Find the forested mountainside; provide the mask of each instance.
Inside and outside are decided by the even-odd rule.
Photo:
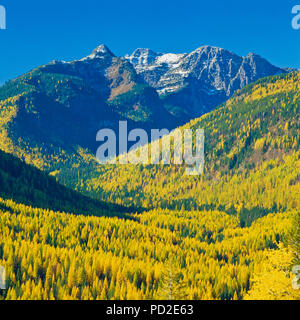
[[[58,150],[55,157],[46,152],[53,144],[41,144],[36,149],[20,142],[24,137],[13,133],[18,127],[16,117],[20,109],[14,98],[7,98],[1,106],[1,148],[51,172],[58,180],[71,187],[96,198],[122,205],[144,208],[143,212],[129,214],[130,219],[119,217],[100,217],[88,216],[57,212],[21,204],[23,196],[0,197],[0,264],[7,269],[7,290],[0,291],[0,299],[169,299],[167,285],[170,280],[178,283],[173,298],[184,299],[299,299],[298,293],[291,289],[292,274],[291,267],[299,263],[300,205],[300,162],[299,143],[300,71],[289,74],[265,78],[239,91],[228,101],[212,112],[192,121],[181,128],[205,129],[205,169],[202,176],[185,176],[184,167],[173,165],[99,166],[89,151],[78,148],[77,153]],[[40,188],[31,181],[29,173],[28,183],[34,190]]]
[[[295,298],[290,291],[291,273],[280,269],[270,269],[269,254],[282,258],[276,260],[278,267],[292,264],[292,257],[279,250],[269,251],[276,248],[290,227],[294,211],[272,214],[257,220],[249,228],[241,228],[238,217],[218,211],[173,211],[158,209],[136,216],[134,220],[127,220],[115,218],[75,216],[71,214],[57,213],[46,210],[30,208],[12,201],[0,199],[0,264],[5,266],[7,273],[7,290],[0,292],[0,299],[101,299],[169,299],[167,288],[170,281],[177,281],[173,294],[174,299],[226,299],[261,298],[278,299]],[[278,290],[278,279],[285,281]],[[257,275],[258,279],[253,287],[253,275]],[[268,265],[268,270],[264,271],[265,265]]]
[[[68,123],[60,123],[60,118],[52,122],[61,129],[48,131],[57,136],[46,135],[49,127],[38,127],[39,134],[29,133],[42,116],[39,112],[31,111],[27,126],[25,126],[28,105],[22,109],[18,103],[18,96],[1,101],[1,149],[12,153],[57,177],[59,181],[68,186],[98,199],[124,205],[148,208],[159,207],[173,209],[199,209],[203,208],[218,209],[236,213],[242,209],[245,216],[259,216],[279,210],[292,209],[299,206],[299,99],[299,72],[263,78],[237,92],[231,99],[212,112],[190,122],[180,129],[190,128],[195,129],[200,128],[205,130],[205,173],[200,177],[185,176],[183,166],[132,165],[122,166],[109,165],[103,166],[98,165],[93,154],[87,149],[80,147],[77,143],[86,133],[82,131],[76,131],[78,127],[69,121],[69,126],[75,130],[68,140],[68,132],[60,128],[68,128]],[[64,144],[65,148],[57,147]]]
[[[9,154],[0,151],[0,196],[5,199],[12,199],[17,202],[25,204],[34,207],[52,210],[69,212],[100,216],[100,215],[113,216],[117,215],[126,217],[124,213],[124,208],[119,206],[91,199],[79,193],[69,189],[57,182],[55,178],[50,176],[34,167],[26,164],[22,161]],[[2,201],[2,210],[8,209],[4,205]]]
[[[205,129],[205,169],[203,175],[194,177],[185,175],[185,167],[173,165],[111,165],[80,168],[80,176],[85,177],[76,183],[76,174],[71,171],[61,171],[58,175],[62,181],[69,183],[72,187],[101,199],[105,199],[122,204],[129,204],[133,203],[139,206],[152,208],[157,207],[173,209],[201,209],[205,208],[216,209],[237,213],[242,211],[242,216],[248,217],[289,209],[299,208],[299,152],[300,136],[299,132],[300,98],[300,72],[262,79],[236,93],[232,99],[214,111],[195,120],[181,128]],[[118,180],[118,186],[113,182]]]
[[[79,162],[85,162],[84,155],[86,149],[94,154],[96,146],[96,133],[103,128],[117,128],[119,119],[128,120],[128,127],[141,127],[146,129],[161,125],[173,127],[178,123],[163,107],[156,91],[140,80],[129,62],[115,57],[104,48],[102,52],[98,47],[96,57],[68,64],[56,62],[38,68],[6,84],[0,88],[0,122],[1,148],[8,152],[12,152],[17,156],[38,167],[50,171],[55,170],[59,165],[70,166],[74,165],[74,155]],[[108,78],[104,78],[103,70],[107,70]]]

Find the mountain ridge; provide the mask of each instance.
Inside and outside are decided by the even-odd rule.
[[[206,45],[196,49],[190,53],[178,54],[164,53],[156,53],[149,49],[136,49],[132,55],[127,55],[126,58],[135,66],[137,73],[141,75],[148,84],[155,88],[166,104],[171,106],[167,109],[172,113],[176,114],[174,106],[177,107],[178,116],[183,116],[186,122],[203,114],[210,111],[218,105],[224,102],[237,90],[263,77],[287,72],[286,69],[276,67],[260,56],[254,53],[250,53],[245,57],[241,57],[230,51],[222,48]]]
[[[109,104],[121,118],[149,124],[149,126],[174,128],[202,115],[210,111],[231,97],[235,91],[263,77],[294,71],[293,69],[276,67],[256,53],[250,53],[244,57],[239,56],[233,52],[219,47],[207,45],[200,47],[189,53],[159,53],[147,48],[138,48],[130,55],[116,56],[105,44],[101,44],[85,57],[71,61],[53,61],[34,69],[55,74],[62,74],[81,78],[97,95],[97,99],[101,100],[102,104]],[[13,82],[23,77],[22,76],[10,81]]]

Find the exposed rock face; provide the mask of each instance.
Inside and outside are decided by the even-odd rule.
[[[187,120],[201,115],[211,110],[223,102],[231,96],[235,90],[240,89],[246,85],[260,78],[267,76],[286,72],[286,70],[274,66],[266,60],[255,54],[251,53],[245,57],[241,57],[231,52],[224,49],[211,46],[203,46],[188,54],[169,54],[156,53],[148,49],[136,49],[132,55],[125,56],[134,66],[137,72],[150,86],[154,87],[165,102],[169,110],[179,117],[185,117]]]

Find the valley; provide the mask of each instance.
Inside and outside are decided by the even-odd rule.
[[[197,110],[198,117],[187,112],[186,122],[181,124],[172,108],[166,108],[165,99],[176,99],[161,96],[161,85],[176,68],[174,64],[181,62],[183,67],[187,58],[197,61],[205,56],[238,58],[222,50],[206,47],[192,53],[175,57],[138,52],[125,58],[115,57],[107,47],[100,45],[90,56],[74,62],[55,62],[38,68],[0,87],[0,226],[0,265],[6,266],[8,289],[0,293],[0,299],[106,300],[167,299],[165,284],[171,275],[179,284],[174,299],[191,299],[210,300],[298,298],[292,291],[286,289],[293,275],[288,268],[283,276],[282,266],[291,266],[297,257],[286,243],[290,233],[297,234],[294,227],[299,225],[300,195],[299,175],[300,169],[300,72],[264,68],[263,78],[254,76],[234,87],[235,80],[227,88],[228,95],[217,105]],[[184,175],[186,165],[156,165],[152,164],[100,165],[96,160],[96,133],[103,127],[113,127],[123,120],[129,121],[129,129],[139,125],[146,130],[167,124],[181,131],[185,129],[203,129],[205,133],[205,164],[203,174],[198,176]],[[257,61],[266,63],[254,56],[239,59],[242,65],[238,70]],[[273,297],[266,286],[275,284],[277,277],[284,279],[282,288],[276,288]],[[150,79],[148,73],[152,70],[163,72],[163,77],[157,80],[157,88],[152,87],[155,77]],[[168,94],[173,95],[173,84],[169,84]],[[166,71],[165,63],[174,66]],[[186,89],[180,88],[175,95]],[[271,264],[274,259],[278,265]]]

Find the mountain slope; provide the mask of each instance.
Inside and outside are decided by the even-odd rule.
[[[87,161],[84,154],[89,153],[95,154],[97,146],[95,137],[99,129],[110,128],[117,130],[119,120],[127,120],[129,129],[139,127],[149,130],[154,127],[174,127],[178,121],[165,110],[156,91],[145,83],[136,73],[132,65],[125,59],[116,57],[104,46],[100,46],[89,56],[80,60],[68,63],[55,61],[47,65],[42,66],[6,84],[0,88],[0,141],[1,149],[17,156],[36,166],[49,172],[57,170],[62,166],[72,167]]]
[[[147,83],[156,89],[162,98],[168,110],[178,117],[183,117],[184,121],[188,121],[210,111],[226,100],[237,90],[261,78],[268,76],[286,72],[285,70],[272,65],[266,60],[255,54],[251,53],[245,57],[241,57],[231,52],[224,49],[211,46],[203,46],[188,54],[174,54],[170,53],[166,54],[156,53],[148,49],[136,49],[132,55],[125,56],[135,67],[137,73],[141,75]]]
[[[9,154],[0,151],[0,198],[12,199],[16,202],[26,204],[35,207],[46,209],[91,215],[102,216],[124,216],[124,208],[115,205],[97,201],[86,197],[57,183],[56,179],[51,177],[32,166],[30,166]]]
[[[166,207],[172,209],[188,209],[215,208],[246,216],[260,216],[270,212],[299,208],[299,182],[300,110],[300,72],[262,79],[238,92],[225,104],[221,106],[214,111],[191,122],[182,128],[190,128],[194,130],[200,128],[205,130],[205,170],[203,175],[193,177],[185,175],[185,167],[173,165],[115,165],[99,166],[86,170],[82,169],[85,180],[75,184],[78,189],[98,197],[124,204],[133,203],[147,207]],[[63,173],[69,177],[70,184],[74,183],[72,171]],[[118,188],[111,182],[118,180]]]

